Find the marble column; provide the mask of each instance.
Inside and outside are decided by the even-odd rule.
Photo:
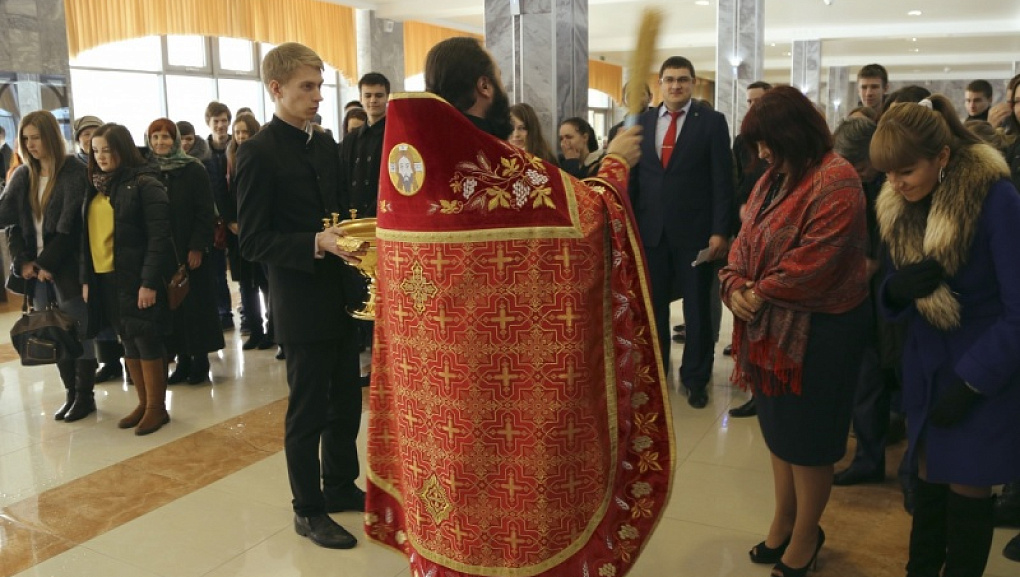
[[[794,40],[792,50],[791,85],[798,88],[813,102],[818,103],[820,95],[821,67],[821,40]]]
[[[511,103],[524,102],[534,107],[541,121],[543,132],[554,149],[559,121],[572,116],[587,117],[588,103],[588,0],[485,0],[485,43],[500,69]]]
[[[857,103],[855,87],[850,81],[850,67],[846,66],[829,67],[827,89],[826,118],[830,129],[834,130],[839,123]]]
[[[764,0],[718,0],[717,25],[718,42],[716,67],[715,108],[726,116],[733,136],[739,132],[740,124],[747,109],[746,95],[747,85],[764,78]]]
[[[1014,61],[1012,64],[1012,72],[1014,76],[1020,74],[1020,61]]]
[[[354,86],[365,73],[374,72],[383,74],[391,83],[391,92],[400,92],[404,90],[405,71],[404,54],[403,23],[376,17],[374,10],[358,9],[356,13],[357,53],[358,77],[348,79]]]

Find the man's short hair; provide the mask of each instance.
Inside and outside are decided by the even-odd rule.
[[[364,108],[363,104],[357,100],[353,100],[348,102],[344,105],[344,110],[345,112],[353,108]]]
[[[883,89],[887,86],[889,82],[887,70],[882,65],[875,63],[869,64],[861,68],[857,75],[857,79],[866,78],[880,78]]]
[[[694,66],[690,60],[681,56],[673,56],[666,59],[661,65],[659,73],[660,80],[666,69],[676,69],[685,68],[689,70],[691,74],[691,76],[696,78],[696,74]]]
[[[267,52],[263,60],[261,70],[263,83],[268,87],[269,83],[274,80],[282,85],[289,81],[297,71],[304,66],[309,66],[320,71],[324,70],[324,64],[321,58],[308,47],[296,42],[286,42]]]
[[[966,85],[966,92],[981,93],[990,101],[993,99],[993,87],[987,80],[975,80]]]
[[[185,121],[178,121],[176,124],[178,132],[181,136],[195,135],[195,129],[191,122]]]
[[[773,87],[770,83],[763,81],[756,81],[748,85],[747,90],[756,89],[761,89],[764,91],[768,91]]]
[[[384,86],[386,94],[389,94],[391,90],[390,82],[387,77],[380,73],[374,72],[370,72],[361,77],[358,83],[359,92],[365,86],[376,86],[380,85]]]
[[[454,107],[463,112],[473,107],[476,100],[475,92],[477,81],[485,76],[493,83],[497,83],[496,64],[477,38],[471,37],[453,37],[445,40],[435,45],[427,54],[425,65],[425,90],[439,96],[451,103]]]
[[[205,121],[207,125],[212,118],[226,114],[228,121],[232,118],[230,110],[225,104],[217,101],[212,101],[207,106],[205,112]]]
[[[888,97],[885,106],[887,108],[896,103],[917,103],[926,98],[928,98],[932,95],[931,91],[924,87],[917,85],[909,85],[892,92]]]

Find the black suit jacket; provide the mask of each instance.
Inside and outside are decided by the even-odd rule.
[[[700,249],[707,247],[710,235],[730,236],[732,227],[734,196],[732,164],[728,126],[724,115],[694,100],[686,117],[668,166],[663,167],[656,149],[656,125],[660,108],[649,109],[639,118],[643,129],[640,162],[631,172],[630,192],[640,233],[645,246],[656,247],[664,237],[671,248]]]
[[[340,210],[339,189],[339,155],[336,143],[326,134],[314,131],[311,136],[274,116],[273,121],[238,148],[237,169],[239,208],[240,247],[244,259],[267,264],[276,340],[285,344],[349,338],[353,336],[353,321],[345,311],[347,304],[344,287],[355,270],[330,253],[320,260],[315,258],[315,235],[323,229],[323,219]]]

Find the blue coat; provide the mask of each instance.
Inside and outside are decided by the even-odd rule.
[[[961,306],[960,327],[949,332],[936,328],[920,315],[913,304],[903,309],[894,309],[885,296],[884,283],[880,303],[886,316],[908,320],[907,337],[903,353],[903,404],[907,417],[911,452],[916,451],[922,440],[927,464],[927,478],[929,482],[988,486],[1020,480],[1020,260],[1016,256],[1020,241],[1020,196],[1009,180],[1001,179],[993,184],[987,194],[977,222],[976,232],[963,265],[947,282]],[[962,421],[949,428],[934,427],[927,419],[932,405],[949,386],[964,380],[983,395]]]

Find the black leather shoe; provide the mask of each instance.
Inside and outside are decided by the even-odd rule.
[[[1008,542],[1003,551],[1003,556],[1010,560],[1020,562],[1020,533]]]
[[[282,345],[280,346],[279,346],[277,354],[275,355],[275,359],[280,360],[285,360],[286,358],[284,347]]]
[[[270,336],[266,335],[261,340],[258,344],[256,348],[259,350],[267,350],[272,348],[276,346],[276,344]]]
[[[356,538],[334,521],[326,514],[321,514],[308,517],[295,516],[294,523],[295,530],[297,534],[308,538],[317,545],[327,548],[336,549],[351,549],[357,544]]]
[[[755,398],[752,398],[740,406],[729,410],[728,412],[731,417],[738,418],[751,417],[757,414]]]
[[[688,389],[688,402],[691,407],[697,409],[701,409],[706,407],[708,402],[708,395],[706,390],[704,388],[700,389]]]
[[[687,325],[683,324],[679,324],[674,326],[673,327],[673,331],[676,332],[684,332]]]
[[[328,487],[324,489],[324,496],[327,512],[334,513],[349,511],[365,512],[365,492],[352,483],[344,488],[340,488]]]
[[[885,478],[884,466],[876,471],[865,471],[861,468],[852,466],[844,470],[834,474],[833,484],[837,486],[846,486],[871,483],[882,483]]]
[[[725,356],[732,356],[732,345],[726,345],[721,353]]]
[[[117,362],[104,363],[96,373],[95,378],[95,383],[101,383],[113,380],[120,380],[123,375],[123,369],[119,361]]]
[[[673,334],[672,339],[675,342],[681,343],[685,342],[686,337],[686,333],[685,328],[680,328],[682,329],[678,330]]]
[[[260,332],[255,334],[250,334],[249,338],[242,345],[242,350],[253,350],[259,347],[263,341],[264,337]]]

